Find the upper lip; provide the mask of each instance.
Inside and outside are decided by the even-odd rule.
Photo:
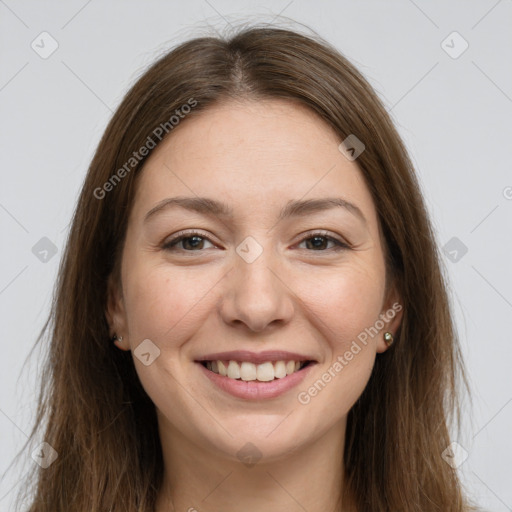
[[[256,364],[261,364],[266,362],[287,361],[316,361],[312,357],[286,351],[272,351],[254,352],[242,350],[235,351],[219,352],[216,353],[208,354],[197,359],[198,362],[223,360],[221,361],[227,361],[231,360],[243,362],[250,362]]]

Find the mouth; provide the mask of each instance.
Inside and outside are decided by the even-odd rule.
[[[315,359],[308,355],[279,350],[256,352],[244,350],[211,353],[197,359],[196,362],[202,365],[207,371],[228,379],[249,382],[253,381],[260,382],[270,382],[283,379],[293,374],[301,372],[306,368],[317,363]]]
[[[258,364],[248,361],[242,361],[222,359],[213,359],[209,360],[196,361],[209,371],[216,374],[229,379],[248,382],[254,381],[259,382],[270,382],[284,378],[295,373],[301,372],[307,367],[317,363],[313,360],[300,360],[286,359],[274,361],[268,361]]]
[[[318,362],[312,356],[284,351],[266,351],[257,353],[243,350],[220,352],[208,354],[196,359],[195,362],[211,385],[222,393],[244,400],[259,401],[277,398],[290,392],[304,381]]]

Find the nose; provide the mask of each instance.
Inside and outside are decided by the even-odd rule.
[[[293,283],[288,283],[282,266],[278,265],[277,256],[267,247],[256,260],[249,263],[237,254],[234,257],[234,265],[225,277],[224,284],[225,288],[222,294],[222,301],[220,309],[223,320],[231,326],[243,326],[253,332],[261,332],[269,329],[287,324],[294,314]]]

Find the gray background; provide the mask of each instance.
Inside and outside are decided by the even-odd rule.
[[[452,288],[454,308],[473,391],[474,408],[467,406],[463,432],[453,437],[469,454],[458,468],[470,494],[482,505],[495,512],[512,511],[511,462],[512,389],[510,320],[512,313],[512,277],[510,267],[512,248],[512,176],[509,156],[512,106],[512,1],[341,1],[259,1],[193,0],[189,2],[93,1],[47,2],[0,0],[0,223],[2,246],[0,253],[1,374],[0,407],[0,510],[9,510],[20,478],[34,461],[25,451],[19,465],[7,469],[30,430],[37,388],[38,353],[22,368],[48,313],[58,265],[74,205],[90,159],[109,118],[130,85],[155,58],[179,41],[246,20],[270,21],[278,14],[308,25],[333,44],[362,71],[384,101],[410,151],[434,221],[440,246],[450,243],[444,257]],[[293,28],[293,24],[281,18],[279,24]],[[59,44],[55,52],[47,57],[52,44]]]

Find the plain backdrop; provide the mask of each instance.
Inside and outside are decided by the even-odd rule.
[[[453,305],[473,394],[473,409],[466,403],[463,433],[453,438],[468,454],[458,469],[471,495],[483,506],[494,512],[512,511],[512,439],[511,319],[512,315],[512,179],[510,151],[512,108],[512,0],[452,1],[313,1],[297,0],[263,1],[191,0],[187,2],[74,0],[69,2],[0,0],[0,227],[1,231],[0,272],[1,355],[0,360],[0,511],[10,511],[20,478],[33,462],[30,452],[22,453],[20,465],[7,469],[31,429],[36,395],[38,362],[37,353],[22,367],[49,312],[54,282],[73,209],[90,160],[107,122],[130,85],[162,53],[183,40],[244,22],[270,22],[296,29],[290,19],[310,27],[346,55],[368,79],[383,100],[409,150],[431,213],[451,285]]]

